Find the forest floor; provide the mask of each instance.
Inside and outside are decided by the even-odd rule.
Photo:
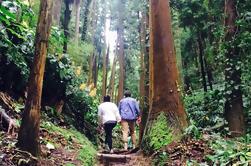
[[[61,146],[56,148],[55,149],[53,144],[49,144],[45,145],[43,143],[41,147],[42,151],[42,157],[39,159],[34,157],[30,154],[26,152],[24,152],[18,149],[14,146],[17,141],[16,134],[11,136],[6,134],[2,132],[0,134],[1,141],[0,142],[0,161],[1,165],[5,166],[26,165],[32,166],[35,165],[45,165],[49,166],[62,165],[70,164],[77,165],[81,166],[81,162],[78,158],[78,152],[72,149],[72,150],[65,148],[66,146],[67,140],[60,135],[56,134],[51,134],[44,130],[43,131],[42,129],[41,134],[44,140],[57,139],[61,141],[59,142]],[[79,150],[79,144],[75,142],[74,143],[73,141],[72,146]]]
[[[0,119],[0,165],[3,166],[68,166],[73,166],[92,165],[92,163],[96,161],[96,148],[83,134],[72,128],[64,123],[61,123],[64,125],[56,125],[51,122],[46,115],[42,115],[39,137],[41,146],[41,157],[39,158],[34,157],[29,153],[19,150],[15,145],[17,141],[18,126],[20,126],[21,117],[19,107],[16,103],[11,97],[6,94],[0,92],[0,113],[4,110],[9,117],[15,121],[16,127],[13,133],[7,133],[7,127],[5,122]]]
[[[36,166],[34,165],[43,166],[45,165],[50,166],[69,166],[76,165],[74,166],[90,165],[95,159],[96,151],[92,144],[81,134],[76,131],[64,129],[59,129],[59,127],[54,126],[50,124],[52,126],[45,126],[49,124],[48,123],[42,127],[40,131],[41,153],[41,158],[35,158],[30,154],[26,152],[20,150],[15,147],[17,140],[17,134],[15,133],[12,135],[7,134],[4,132],[0,132],[0,160],[1,166],[14,166],[18,165]]]

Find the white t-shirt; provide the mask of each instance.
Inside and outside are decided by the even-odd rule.
[[[105,102],[101,104],[100,104],[98,108],[98,113],[99,121],[102,125],[103,124],[109,121],[115,121],[120,122],[121,120],[121,119],[118,108],[115,103],[109,102]]]

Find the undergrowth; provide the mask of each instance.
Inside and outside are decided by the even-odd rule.
[[[150,154],[156,151],[172,142],[173,138],[172,132],[170,128],[169,127],[166,116],[162,113],[156,118],[158,119],[154,120],[152,126],[148,129],[147,133],[144,138],[143,143],[143,149],[146,154]]]
[[[95,162],[96,149],[94,146],[84,135],[77,131],[73,129],[67,129],[61,128],[49,122],[44,122],[46,123],[42,123],[41,127],[46,129],[50,132],[55,132],[61,135],[67,140],[68,140],[68,147],[65,147],[71,149],[78,151],[78,155],[77,159],[81,161],[83,166],[92,166]],[[74,148],[72,145],[72,140],[76,141],[79,146],[79,148],[77,149],[72,149]],[[68,166],[71,164],[69,162]],[[56,145],[56,142],[52,142],[55,143]]]
[[[248,166],[251,162],[251,137],[248,133],[246,136],[234,139],[229,139],[221,137],[219,134],[215,134],[210,137],[212,137],[209,142],[210,147],[214,150],[214,154],[206,156],[206,158],[209,163],[213,163],[213,165],[218,165],[222,166],[227,165],[236,165]]]

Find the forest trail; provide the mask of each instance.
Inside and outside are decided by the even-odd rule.
[[[149,159],[144,157],[142,154],[138,153],[116,153],[116,152],[112,154],[108,154],[100,152],[96,154],[98,155],[97,156],[98,162],[97,166],[143,166],[141,165],[147,166],[151,166],[150,161]]]

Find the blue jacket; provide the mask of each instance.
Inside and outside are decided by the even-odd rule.
[[[138,102],[133,98],[129,97],[125,97],[127,98],[124,98],[120,101],[119,106],[119,112],[122,119],[123,120],[136,120],[140,113],[139,106]]]

